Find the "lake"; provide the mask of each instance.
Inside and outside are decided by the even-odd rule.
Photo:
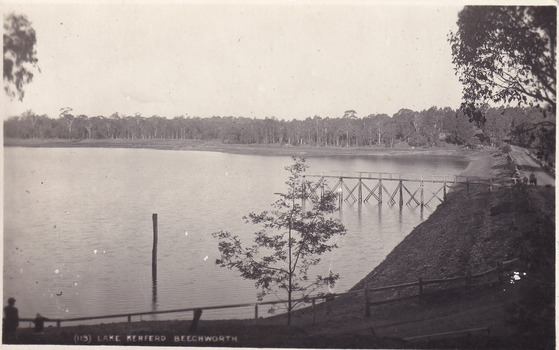
[[[211,234],[216,231],[227,230],[246,240],[258,228],[244,223],[242,215],[270,209],[270,205],[277,197],[274,193],[283,192],[287,174],[284,168],[292,163],[291,157],[281,156],[238,155],[229,153],[133,149],[73,148],[29,148],[6,147],[4,153],[4,298],[15,296],[21,317],[34,317],[37,312],[49,318],[67,318],[228,304],[256,302],[254,282],[242,279],[235,271],[217,267],[214,262],[218,256],[217,241]],[[434,211],[435,205],[422,209],[416,206],[392,206],[372,201],[368,204],[346,203],[334,216],[342,220],[348,233],[337,241],[340,248],[324,256],[314,272],[327,275],[329,270],[340,273],[341,279],[332,292],[345,292],[377,266],[406,235]],[[364,171],[432,175],[460,173],[469,164],[465,158],[409,155],[373,156],[328,156],[307,158],[310,173],[337,171]],[[151,253],[153,236],[152,213],[157,213],[159,225],[157,300],[152,299]],[[204,311],[203,319],[253,317],[252,308]],[[143,319],[192,318],[190,314],[147,316]]]

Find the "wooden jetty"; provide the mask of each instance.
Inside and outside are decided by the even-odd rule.
[[[336,173],[324,174],[313,174],[305,176],[325,179],[324,186],[318,185],[309,189],[306,198],[317,200],[326,190],[338,194],[341,205],[344,201],[349,202],[366,203],[373,198],[380,204],[385,202],[391,205],[398,203],[402,207],[405,201],[407,205],[427,206],[434,200],[445,201],[450,188],[459,184],[465,185],[468,192],[470,191],[470,186],[481,186],[485,189],[493,190],[493,178],[451,175],[435,175],[425,176],[421,174],[401,174],[377,172],[353,172],[341,171]],[[388,186],[389,182],[393,186]]]

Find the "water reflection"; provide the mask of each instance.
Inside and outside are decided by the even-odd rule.
[[[382,205],[380,202],[378,205],[378,224],[380,228],[382,225]]]
[[[152,279],[152,311],[154,311],[154,312],[158,310],[157,291],[157,278],[155,273]]]

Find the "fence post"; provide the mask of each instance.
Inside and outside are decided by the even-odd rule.
[[[419,292],[419,296],[420,300],[422,300],[423,294],[423,283],[422,278],[419,278],[418,282]]]
[[[57,327],[58,328],[60,328],[61,324],[61,321],[59,320],[56,321]]]
[[[312,324],[314,327],[315,323],[316,316],[315,313],[315,300],[317,299],[313,298],[312,301]]]
[[[197,309],[195,309],[193,313],[193,320],[189,328],[188,332],[192,333],[196,331],[197,329],[198,323],[200,319],[203,312],[203,309],[199,308]]]
[[[365,284],[364,292],[365,304],[365,317],[370,317],[371,315],[370,310],[370,306],[369,293],[368,286],[369,285]]]
[[[254,315],[255,319],[254,322],[256,326],[258,319],[258,303],[256,303],[255,306],[255,317]]]

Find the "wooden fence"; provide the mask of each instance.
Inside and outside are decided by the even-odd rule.
[[[364,301],[365,317],[371,317],[370,307],[416,298],[422,299],[425,287],[429,285],[438,285],[439,287],[450,284],[464,283],[461,287],[470,288],[475,284],[475,281],[485,277],[497,277],[490,281],[497,281],[501,284],[504,280],[504,275],[505,267],[519,261],[519,259],[513,259],[511,260],[498,263],[495,268],[483,272],[472,274],[469,270],[465,276],[451,278],[424,280],[420,278],[416,281],[403,284],[370,288],[370,285],[365,285],[364,292]],[[403,296],[398,292],[397,297],[393,298],[390,297],[375,301],[371,300],[371,293],[393,290],[402,290],[404,289],[417,291],[417,293],[409,293]],[[443,290],[448,288],[439,288]]]
[[[498,263],[496,267],[487,271],[475,274],[468,273],[463,277],[443,279],[424,280],[420,278],[416,281],[397,285],[384,286],[372,288],[368,285],[363,289],[341,293],[333,293],[308,297],[292,300],[292,302],[302,302],[311,303],[312,320],[312,324],[315,325],[316,319],[316,300],[327,300],[341,296],[348,295],[363,294],[364,300],[365,316],[369,317],[371,307],[394,302],[398,302],[414,298],[421,298],[424,293],[424,288],[429,285],[443,285],[458,282],[464,282],[464,287],[470,287],[474,285],[474,281],[480,277],[495,275],[500,283],[504,281],[504,271],[509,271],[504,268],[520,260],[518,259],[511,260]],[[259,306],[286,303],[288,300],[278,300],[250,303],[209,306],[169,310],[114,314],[88,317],[84,317],[61,319],[49,319],[44,322],[56,323],[57,327],[60,328],[62,323],[93,320],[117,318],[126,318],[129,324],[132,322],[132,317],[149,315],[162,314],[193,312],[197,310],[214,310],[247,307],[254,307],[254,323],[257,324],[259,316]],[[371,300],[371,293],[390,290],[406,289],[411,288],[417,290],[417,294],[408,295],[395,298],[391,298],[375,301]],[[33,322],[34,318],[21,318],[20,321],[25,322]]]

